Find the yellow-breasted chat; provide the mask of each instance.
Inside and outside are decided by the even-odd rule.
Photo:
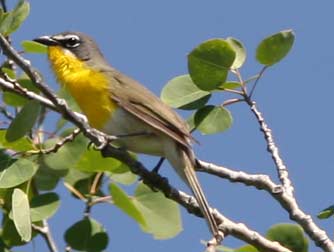
[[[48,46],[48,58],[58,81],[67,89],[74,98],[84,114],[86,115],[91,126],[107,134],[117,136],[121,135],[126,137],[119,138],[116,143],[130,151],[163,157],[167,159],[180,176],[191,189],[214,237],[219,238],[220,236],[216,221],[210,212],[209,206],[195,173],[195,156],[191,146],[192,137],[186,123],[179,117],[177,113],[141,84],[113,68],[105,59],[94,40],[85,34],[78,32],[65,32],[50,36],[44,36],[34,39],[35,41]]]

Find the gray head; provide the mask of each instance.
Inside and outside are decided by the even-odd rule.
[[[69,32],[64,32],[57,34],[49,36],[44,36],[34,39],[34,41],[38,42],[47,46],[59,46],[75,55],[79,59],[83,61],[88,61],[92,59],[103,59],[103,56],[96,43],[91,37],[83,33],[79,32],[71,32],[67,31]]]

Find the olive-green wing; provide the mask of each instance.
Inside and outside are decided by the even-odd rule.
[[[111,80],[110,87],[111,99],[118,103],[121,107],[133,115],[137,117],[154,128],[164,133],[186,147],[189,147],[189,139],[193,139],[189,131],[187,124],[180,118],[176,112],[163,102],[156,96],[153,93],[137,82],[129,77],[115,70],[111,71],[109,76]]]

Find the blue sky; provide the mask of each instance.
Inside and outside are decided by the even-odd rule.
[[[18,46],[21,40],[31,39],[37,36],[71,30],[82,31],[93,36],[112,65],[141,82],[158,94],[169,79],[187,72],[186,56],[196,45],[210,38],[232,36],[241,40],[247,49],[248,55],[247,61],[241,71],[245,79],[255,74],[262,68],[254,59],[256,46],[264,37],[284,29],[294,29],[296,40],[290,55],[281,62],[268,70],[256,90],[255,100],[272,130],[293,181],[298,202],[305,211],[314,217],[319,211],[333,203],[330,193],[332,183],[334,126],[334,117],[332,111],[334,86],[332,81],[334,52],[333,14],[334,3],[328,0],[319,2],[273,1],[172,0],[166,1],[147,0],[135,1],[125,0],[103,1],[77,1],[59,0],[55,1],[31,1],[31,14],[19,31],[13,37],[14,45]],[[233,127],[223,134],[208,136],[195,135],[201,144],[194,147],[199,158],[239,170],[276,175],[273,164],[266,150],[265,143],[254,118],[245,104],[230,106],[234,119]],[[102,206],[93,210],[93,216],[104,224],[110,235],[109,251],[181,251],[202,251],[200,240],[210,237],[204,221],[188,214],[183,210],[184,231],[176,238],[164,241],[158,241],[143,233],[134,222],[114,207]],[[290,222],[287,213],[265,192],[201,174],[200,178],[212,205],[235,221],[244,222],[250,227],[262,233],[277,222]],[[65,194],[60,211],[49,222],[61,251],[64,245],[62,236],[64,229],[82,216],[83,206],[80,202],[71,198],[63,187],[59,187],[58,192]],[[45,76],[46,81],[56,90],[56,85],[44,56],[26,55]],[[166,164],[162,172],[178,187],[187,190]],[[332,238],[333,223],[332,219],[318,222]],[[238,246],[243,244],[229,236],[223,245]],[[35,245],[38,251],[46,250],[39,239]],[[218,96],[211,103],[220,103],[224,97]],[[145,164],[153,164],[151,159],[143,158]]]

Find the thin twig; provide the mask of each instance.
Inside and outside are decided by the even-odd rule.
[[[255,90],[259,81],[263,75],[265,71],[268,67],[269,66],[264,66],[261,70],[257,76],[257,79],[256,77],[255,82],[251,89],[250,93],[249,94],[249,98],[251,98],[252,97]]]
[[[50,229],[46,220],[43,220],[43,225],[42,227],[34,224],[32,224],[32,228],[40,234],[42,235],[42,236],[45,240],[50,251],[51,252],[58,252],[58,250],[55,242],[52,236]]]
[[[72,193],[80,199],[85,202],[87,201],[86,197],[79,191],[74,188],[73,186],[68,183],[64,182],[64,186]]]
[[[3,106],[0,106],[0,113],[4,115],[8,120],[12,121],[15,117],[7,110],[5,105],[1,105]]]
[[[222,88],[220,89],[226,92],[236,94],[241,95],[244,93],[238,90],[230,89]]]
[[[71,133],[71,134],[61,139],[61,140],[51,147],[50,148],[30,151],[26,152],[29,154],[46,154],[55,153],[63,146],[67,143],[69,142],[73,142],[77,135],[78,136],[81,132],[81,130],[77,128]]]
[[[223,107],[233,104],[245,101],[246,100],[242,99],[234,98],[235,99],[231,99],[224,101],[222,105]]]
[[[98,189],[98,187],[103,177],[104,173],[102,172],[97,172],[95,176],[92,184],[90,189],[90,193],[91,195],[95,195]]]
[[[112,196],[108,195],[107,196],[99,197],[95,199],[94,199],[90,202],[90,206],[92,206],[96,204],[103,203],[111,203],[112,201]]]

